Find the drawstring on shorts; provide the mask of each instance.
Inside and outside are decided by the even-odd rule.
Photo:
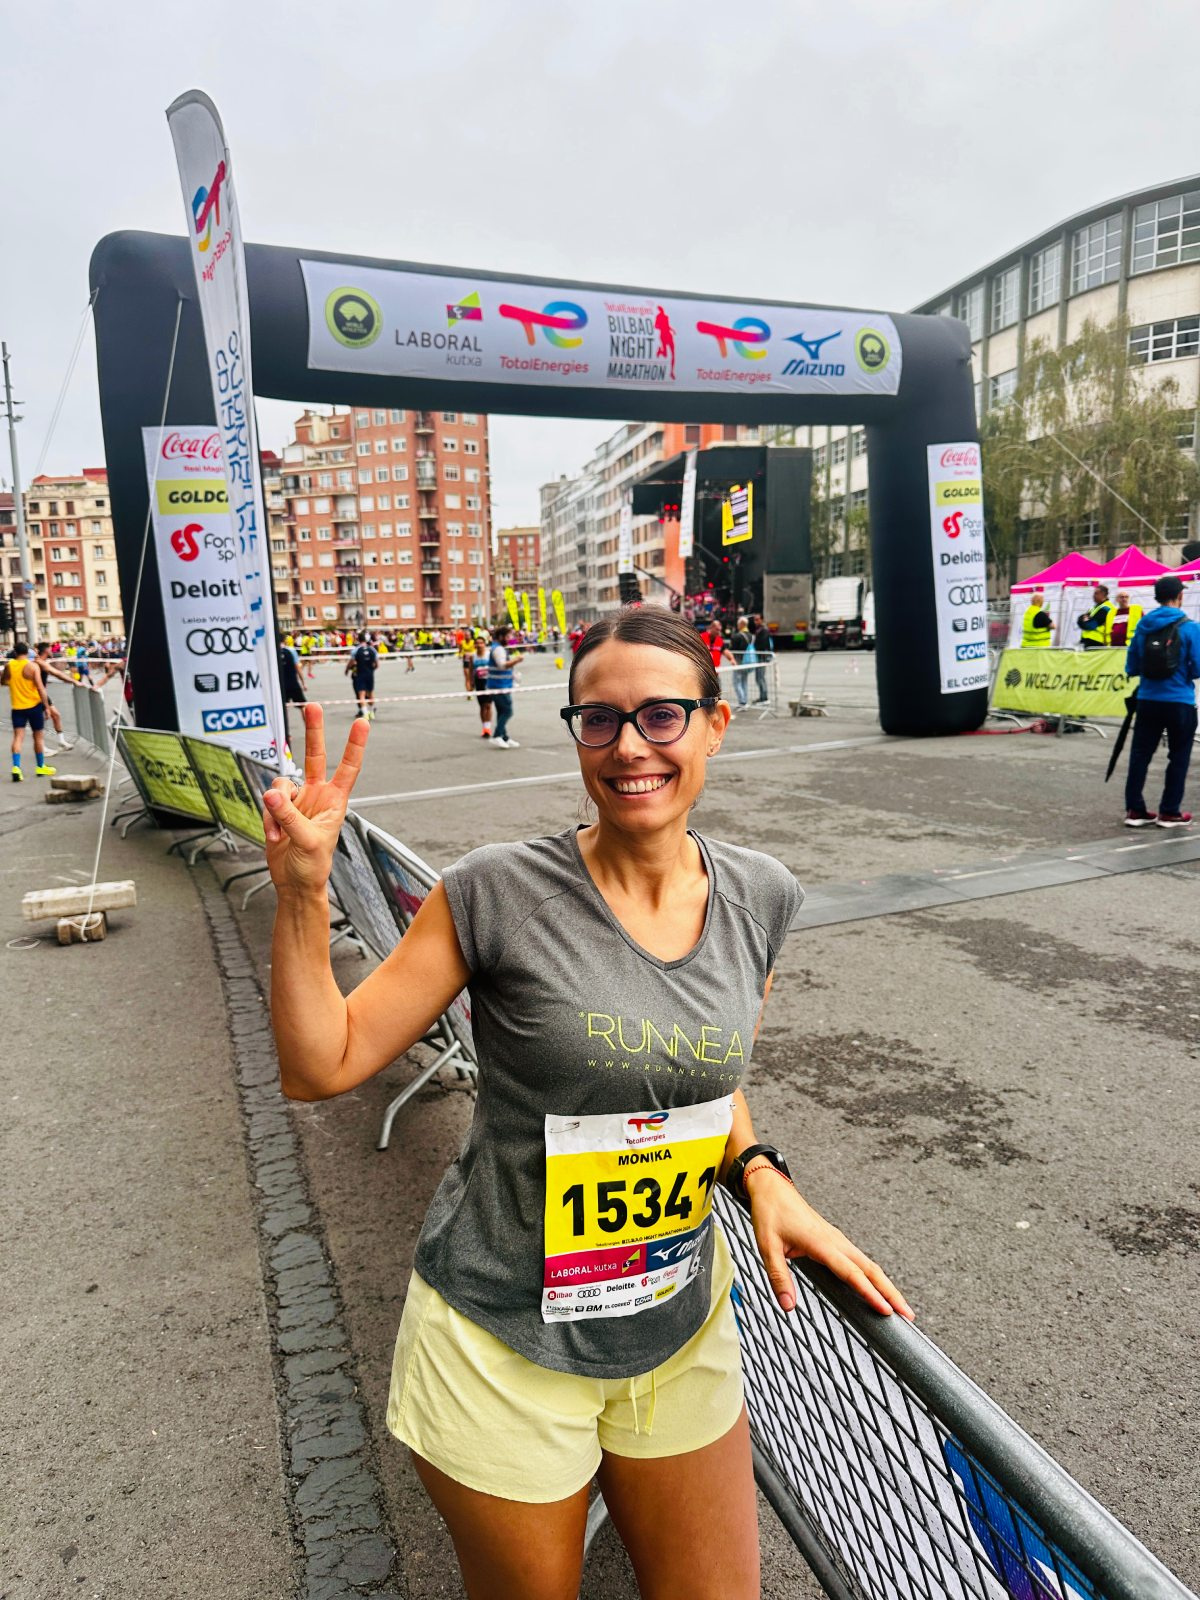
[[[655,1368],[651,1370],[650,1403],[647,1420],[646,1435],[651,1437],[656,1407],[657,1389]],[[632,1377],[629,1381],[629,1397],[634,1416],[634,1427],[635,1435],[640,1435],[641,1431],[640,1427],[636,1389],[636,1379]]]

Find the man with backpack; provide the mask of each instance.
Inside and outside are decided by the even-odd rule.
[[[1126,789],[1126,826],[1135,828],[1157,823],[1161,828],[1182,828],[1192,824],[1192,814],[1182,810],[1185,782],[1197,726],[1195,680],[1200,677],[1200,625],[1187,618],[1182,609],[1183,581],[1170,573],[1155,581],[1155,598],[1159,605],[1142,617],[1126,654],[1126,676],[1139,678]],[[1149,765],[1164,733],[1168,743],[1168,758],[1159,812],[1153,814],[1146,809],[1143,791]]]
[[[378,661],[377,653],[370,642],[367,633],[359,633],[357,645],[346,664],[345,673],[350,674],[357,703],[356,718],[364,718],[368,721],[374,720],[376,710],[375,689],[375,672]]]

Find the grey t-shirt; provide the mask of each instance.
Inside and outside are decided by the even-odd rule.
[[[692,1227],[706,1206],[715,1151],[721,1147],[705,1117],[723,1114],[748,1062],[764,987],[803,895],[790,870],[768,855],[694,835],[708,874],[708,901],[702,936],[688,956],[667,963],[646,952],[621,927],[588,874],[573,829],[557,836],[477,848],[445,872],[444,881],[459,941],[469,968],[474,1038],[480,1067],[477,1103],[466,1143],[434,1195],[417,1247],[415,1268],[455,1309],[540,1366],[603,1379],[643,1374],[662,1363],[698,1330],[709,1308],[713,1221]],[[695,1143],[668,1147],[676,1132]],[[685,1174],[686,1150],[700,1153]],[[580,1251],[562,1243],[578,1235]]]

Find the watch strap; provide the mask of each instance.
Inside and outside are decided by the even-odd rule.
[[[749,1162],[761,1155],[766,1157],[774,1168],[790,1179],[790,1174],[786,1162],[779,1151],[772,1146],[764,1144],[755,1144],[744,1149],[734,1160],[729,1167],[725,1181],[727,1189],[737,1198],[743,1200],[747,1198],[744,1187],[744,1179],[745,1169]]]

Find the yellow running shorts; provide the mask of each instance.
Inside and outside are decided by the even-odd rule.
[[[730,1294],[734,1271],[725,1238],[715,1222],[711,1307],[705,1323],[685,1345],[651,1373],[632,1379],[603,1380],[559,1372],[532,1363],[454,1309],[416,1273],[412,1275],[396,1344],[386,1420],[391,1433],[463,1486],[494,1496],[529,1503],[547,1503],[572,1496],[593,1478],[604,1452],[642,1459],[676,1456],[710,1445],[734,1427],[743,1405],[740,1347]]]

